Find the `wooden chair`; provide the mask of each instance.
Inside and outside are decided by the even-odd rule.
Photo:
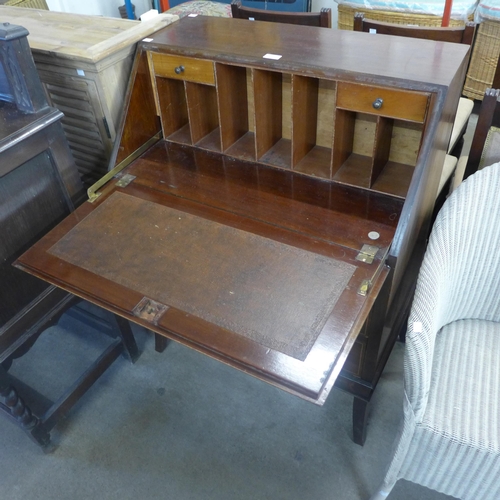
[[[474,133],[468,158],[466,158],[466,164],[463,179],[468,177],[479,169],[483,167],[500,161],[500,149],[498,139],[500,136],[500,102],[500,90],[487,88],[479,111],[476,128]]]
[[[242,19],[274,22],[303,25],[330,28],[332,27],[331,12],[331,8],[322,8],[320,12],[310,13],[312,12],[285,12],[268,10],[256,9],[242,6],[240,1],[233,1],[231,4],[232,17]]]
[[[470,22],[461,27],[424,27],[390,23],[365,19],[363,13],[356,13],[354,17],[354,31],[360,31],[364,32],[398,36],[417,38],[439,41],[458,43],[462,43],[471,45],[474,37],[475,28],[475,24]]]
[[[365,19],[363,13],[356,13],[354,17],[354,31],[415,38],[472,45],[474,37],[476,25],[470,22],[460,27],[424,27],[403,25]],[[458,158],[460,156],[463,143],[463,136],[466,130],[469,119],[473,109],[473,100],[460,97],[451,137],[448,149],[448,153]]]

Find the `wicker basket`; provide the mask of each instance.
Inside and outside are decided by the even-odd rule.
[[[338,29],[353,30],[354,16],[357,11],[365,14],[367,18],[374,20],[399,24],[411,24],[421,26],[441,26],[442,17],[428,14],[421,14],[399,11],[388,11],[369,9],[365,9],[361,7],[354,7],[338,4]],[[454,19],[450,19],[450,26],[461,26],[465,24],[463,20]]]
[[[500,53],[500,21],[483,20],[478,27],[473,50],[469,67],[467,74],[463,93],[468,97],[482,100],[486,88],[491,87]]]
[[[4,5],[16,7],[32,8],[35,9],[49,10],[47,5],[46,0],[7,0]]]

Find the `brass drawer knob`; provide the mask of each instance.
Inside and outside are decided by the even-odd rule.
[[[373,108],[378,109],[380,109],[382,107],[383,103],[383,99],[381,98],[377,98],[372,104]]]
[[[180,65],[181,66],[176,67],[174,70],[176,74],[182,74],[180,73],[184,72],[184,66]]]

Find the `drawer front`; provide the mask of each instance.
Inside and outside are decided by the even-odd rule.
[[[215,85],[214,66],[214,62],[205,60],[172,55],[162,54],[153,52],[151,55],[155,75],[157,76],[170,78],[211,85]]]
[[[424,122],[427,110],[429,98],[429,94],[395,89],[339,82],[337,93],[337,107],[348,110],[372,114],[415,122],[422,123]]]

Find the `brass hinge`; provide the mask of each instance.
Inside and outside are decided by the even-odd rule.
[[[122,187],[122,188],[127,186],[137,177],[130,174],[125,174],[117,181],[116,186],[118,187]]]
[[[379,261],[379,263],[372,274],[371,278],[363,280],[358,288],[357,293],[362,296],[366,296],[370,290],[373,284],[380,273],[385,264],[386,259],[388,255],[390,247],[387,247],[383,252]],[[370,264],[374,261],[376,255],[379,249],[379,247],[372,245],[366,245],[365,243],[355,259]]]
[[[362,296],[366,296],[372,284],[371,280],[366,279],[364,280],[363,280],[358,290],[358,294]]]
[[[356,257],[356,260],[369,264],[373,263],[374,260],[377,253],[379,249],[379,247],[372,245],[364,244]]]

